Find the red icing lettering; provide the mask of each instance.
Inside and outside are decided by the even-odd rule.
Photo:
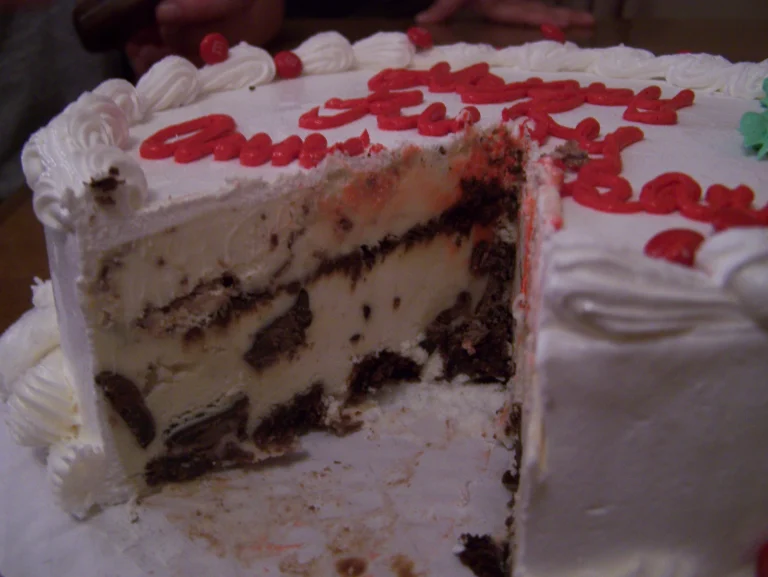
[[[369,109],[367,103],[366,105],[344,111],[335,115],[323,116],[319,116],[319,107],[316,107],[305,113],[299,119],[299,127],[310,130],[319,130],[335,128],[351,123],[362,118],[368,114]]]
[[[252,137],[244,144],[240,154],[240,165],[253,167],[262,165],[270,161],[272,157],[272,139],[267,133],[258,133]]]
[[[299,154],[299,164],[304,168],[311,168],[318,165],[324,159],[328,152],[328,145],[326,137],[319,133],[312,133],[305,138]]]
[[[443,136],[451,133],[451,122],[445,119],[446,113],[446,107],[444,103],[440,102],[436,102],[431,104],[418,116],[417,127],[419,134],[427,136]]]
[[[653,214],[672,214],[681,204],[683,199],[688,199],[688,202],[697,202],[701,195],[701,186],[689,176],[682,173],[667,173],[659,176],[645,184],[641,190],[640,201],[646,212]]]
[[[234,132],[217,140],[214,146],[213,151],[214,160],[219,161],[227,161],[239,157],[242,148],[246,141],[245,137],[240,132]]]
[[[162,159],[174,156],[178,162],[188,162],[204,157],[213,151],[213,142],[220,137],[226,135],[235,129],[235,121],[228,115],[213,114],[167,127],[158,131],[143,142],[140,147],[140,154],[143,159]],[[180,158],[176,157],[176,152],[181,149]],[[187,138],[178,138],[184,136]]]
[[[273,166],[286,166],[298,158],[302,148],[303,143],[301,138],[296,135],[291,135],[273,147],[271,155],[271,161]]]

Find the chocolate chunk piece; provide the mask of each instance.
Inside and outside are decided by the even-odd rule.
[[[341,577],[359,577],[365,574],[368,568],[367,561],[361,558],[354,557],[340,559],[336,563],[336,568],[337,574]]]
[[[508,421],[505,430],[505,434],[509,436],[515,435],[518,436],[521,434],[522,426],[522,406],[520,402],[511,403],[509,410]]]
[[[464,533],[461,537],[463,548],[458,554],[460,562],[470,569],[476,577],[505,577],[510,574],[507,561],[509,552],[508,544],[498,544],[488,535],[478,536]]]
[[[566,167],[572,170],[577,170],[589,162],[589,157],[587,152],[580,147],[578,142],[574,140],[570,140],[559,146],[549,155],[556,160],[561,160]]]
[[[100,179],[96,179],[92,178],[88,184],[92,192],[94,201],[99,205],[104,207],[109,206],[114,206],[116,202],[112,194],[124,181],[118,179],[119,171],[116,167],[110,167],[108,176]]]
[[[195,479],[209,472],[247,466],[253,463],[253,455],[239,447],[236,443],[227,443],[219,453],[211,451],[207,452],[190,452],[177,455],[162,455],[153,459],[145,467],[145,480],[148,486],[156,486],[171,482],[183,482]]]
[[[193,448],[200,449],[207,449],[217,446],[224,437],[231,436],[240,441],[245,440],[248,419],[249,403],[248,397],[242,396],[231,406],[220,412],[195,421],[191,423],[173,428],[164,441],[168,450]]]
[[[253,439],[256,446],[263,449],[269,449],[282,448],[290,445],[296,438],[322,426],[326,416],[326,406],[323,398],[324,388],[321,383],[314,383],[308,392],[297,395],[288,404],[276,407],[259,425],[254,432]]]
[[[367,395],[388,385],[403,382],[413,382],[419,380],[421,373],[421,367],[414,360],[388,350],[370,354],[354,365],[348,379],[348,385],[349,393],[347,401],[350,404],[356,404],[362,401]]]
[[[105,371],[95,376],[95,384],[103,391],[105,397],[115,411],[123,420],[142,448],[146,448],[153,440],[156,433],[154,417],[146,405],[139,388],[128,378],[116,373]]]
[[[515,246],[507,243],[491,243],[481,242],[474,249],[470,264],[473,272],[479,276],[488,275],[488,285],[475,309],[471,311],[471,296],[467,293],[461,293],[452,307],[441,312],[426,330],[424,348],[430,352],[438,349],[444,361],[444,377],[450,380],[459,374],[464,374],[480,382],[506,382],[515,373],[510,348],[513,337],[514,319],[510,310],[511,302],[511,285],[515,260]]]
[[[293,359],[299,349],[306,346],[306,330],[312,323],[313,315],[309,307],[309,297],[307,291],[301,289],[293,306],[284,314],[269,325],[254,335],[251,347],[244,355],[244,360],[259,373],[275,363],[282,357]]]

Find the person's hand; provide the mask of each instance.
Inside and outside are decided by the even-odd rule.
[[[563,27],[574,26],[588,26],[594,23],[594,17],[588,12],[566,8],[551,6],[539,1],[531,0],[435,0],[428,9],[417,15],[416,19],[419,24],[431,24],[443,22],[463,7],[468,6],[484,17],[495,22],[507,24],[526,24],[530,25],[553,24]]]
[[[278,33],[283,17],[283,0],[162,0],[156,8],[157,26],[140,32],[126,45],[125,51],[137,75],[141,75],[155,62],[170,54],[179,54],[199,64],[199,43],[205,35],[212,32],[222,33],[232,45],[243,40],[255,45],[264,44]]]

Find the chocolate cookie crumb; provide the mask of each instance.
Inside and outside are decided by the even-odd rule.
[[[348,379],[349,394],[347,403],[353,405],[362,401],[367,395],[388,385],[403,382],[413,382],[419,380],[421,373],[421,368],[414,360],[388,350],[368,355],[354,365]]]
[[[351,231],[354,226],[352,222],[349,218],[345,217],[341,217],[336,223],[336,227],[339,231],[343,233],[347,233]]]
[[[506,489],[512,492],[516,492],[518,490],[520,482],[520,477],[519,472],[513,472],[510,470],[506,470],[502,476],[502,483]]]
[[[263,449],[283,448],[290,445],[296,438],[322,426],[326,415],[326,406],[323,398],[324,388],[321,383],[314,383],[307,392],[297,395],[287,404],[276,407],[257,427],[253,434],[253,439],[256,446]]]
[[[461,537],[463,548],[458,555],[460,561],[473,572],[476,577],[506,577],[510,573],[507,565],[508,545],[501,545],[497,543],[488,535],[478,536],[464,533]]]
[[[577,141],[571,139],[565,143],[557,147],[551,154],[552,158],[562,161],[565,166],[571,170],[576,170],[583,166],[590,160],[587,152],[581,149]]]
[[[252,368],[259,372],[274,364],[282,357],[286,357],[290,360],[294,358],[298,351],[306,345],[306,329],[311,325],[313,318],[309,305],[309,296],[306,290],[301,290],[298,295],[294,304],[287,312],[254,335],[251,346],[243,358]]]
[[[394,310],[398,310],[401,304],[401,298],[399,297],[395,297],[393,300],[393,308]]]
[[[367,562],[363,559],[355,557],[339,559],[336,563],[336,568],[337,574],[341,577],[359,577],[365,573],[368,567]]]
[[[520,435],[522,424],[522,406],[520,402],[515,402],[510,405],[508,418],[506,427],[505,428],[505,433],[507,436]]]
[[[227,443],[219,455],[209,452],[191,452],[179,455],[162,455],[149,461],[145,468],[145,481],[150,487],[171,482],[183,482],[195,479],[209,472],[247,466],[253,463],[253,454],[241,448],[235,443]]]
[[[276,249],[279,243],[279,238],[277,234],[274,233],[270,235],[270,250],[272,251]]]
[[[115,411],[123,420],[142,448],[146,448],[153,440],[156,433],[154,417],[147,407],[139,389],[133,381],[117,373],[105,371],[95,376],[95,383],[103,392],[105,397]]]
[[[368,304],[362,306],[362,313],[365,320],[369,320],[371,313],[371,308]]]
[[[109,176],[99,179],[93,179],[88,183],[93,195],[94,201],[101,206],[114,206],[116,203],[112,193],[125,181],[118,180],[115,176],[119,175],[119,170],[113,167],[109,171]]]
[[[357,333],[353,335],[352,335],[349,340],[351,343],[355,344],[359,342],[361,338],[361,334]]]

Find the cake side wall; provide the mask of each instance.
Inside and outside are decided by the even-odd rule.
[[[516,515],[518,546],[515,576],[526,577],[605,575],[609,576],[669,574],[702,577],[749,575],[768,517],[768,501],[764,480],[768,471],[762,444],[768,433],[765,417],[768,334],[731,291],[718,287],[706,273],[593,245],[581,238],[564,235],[550,245],[542,295],[544,304],[539,327],[536,370],[531,384],[524,426],[525,457]],[[741,274],[761,270],[758,261],[741,265]],[[731,231],[728,235],[740,235],[743,250],[745,231]],[[725,234],[708,242],[712,246],[726,240]]]

